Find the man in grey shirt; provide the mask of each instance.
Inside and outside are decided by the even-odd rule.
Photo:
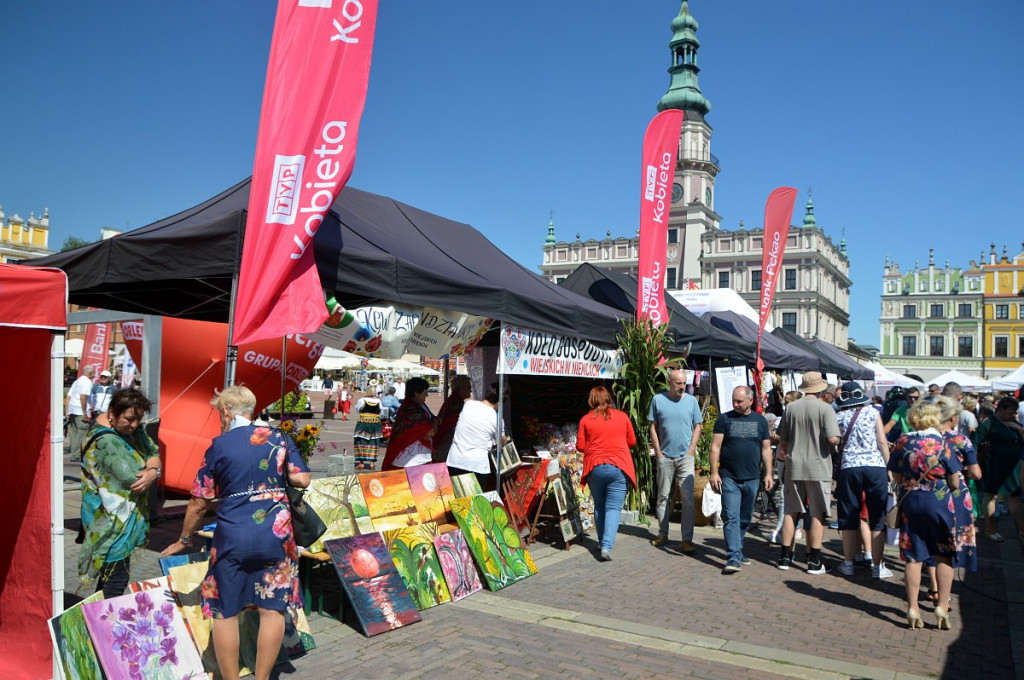
[[[808,564],[807,574],[823,574],[826,570],[820,556],[824,530],[824,520],[829,515],[832,474],[832,450],[841,442],[836,413],[820,396],[828,386],[819,372],[811,371],[803,374],[803,381],[798,388],[805,396],[791,403],[785,412],[777,431],[780,441],[777,453],[778,460],[786,462],[784,477],[784,506],[787,513],[783,525],[781,543],[781,555],[776,565],[779,569],[789,569],[792,563],[796,522],[805,511],[809,514],[810,524],[807,534]]]

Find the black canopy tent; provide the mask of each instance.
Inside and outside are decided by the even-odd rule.
[[[867,380],[874,381],[875,377],[874,371],[857,362],[846,354],[836,346],[822,340],[812,340],[810,343],[812,347],[816,349],[818,353],[832,357],[835,362],[847,365],[847,370],[839,372],[840,377],[856,380]]]
[[[699,318],[667,293],[664,300],[669,313],[668,322],[674,341],[672,351],[683,353],[690,344],[690,355],[711,358],[725,358],[737,363],[753,363],[755,354],[755,344],[714,327]],[[636,314],[637,294],[637,281],[631,276],[587,263],[584,263],[558,285],[590,298],[598,302],[623,311],[632,316]]]
[[[807,351],[794,346],[769,333],[764,333],[762,337],[761,355],[766,367],[776,369],[801,371],[820,370],[820,360],[818,356]],[[757,324],[745,317],[731,311],[709,312],[701,316],[704,320],[718,328],[756,343],[758,328]]]
[[[793,332],[781,327],[776,327],[771,333],[786,342],[794,346],[805,350],[818,357],[820,362],[819,370],[822,374],[829,373],[833,373],[841,377],[849,376],[849,367],[841,363],[834,360],[835,359],[816,348],[807,340]]]
[[[322,285],[346,308],[386,303],[436,307],[489,317],[508,323],[611,345],[623,313],[551,283],[516,263],[471,226],[452,221],[382,196],[347,187],[340,194],[319,229],[313,245]],[[229,321],[232,280],[239,267],[251,179],[246,180],[188,210],[146,226],[81,248],[30,261],[31,265],[61,268],[68,274],[70,302],[112,310],[221,322]]]

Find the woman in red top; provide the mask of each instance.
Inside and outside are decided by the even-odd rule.
[[[591,390],[588,402],[591,411],[580,420],[577,439],[577,450],[584,453],[584,466],[581,484],[588,484],[594,501],[595,522],[600,546],[600,559],[610,562],[624,500],[630,483],[636,487],[635,473],[630,448],[636,445],[636,437],[630,420],[623,412],[611,407],[612,397],[604,387],[596,387]]]

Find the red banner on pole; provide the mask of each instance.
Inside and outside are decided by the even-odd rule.
[[[797,189],[789,187],[781,187],[774,190],[768,198],[765,211],[762,265],[762,285],[760,293],[759,318],[756,365],[758,372],[763,371],[764,364],[761,358],[761,338],[771,310],[778,277],[781,270],[788,233],[797,194]]]
[[[682,110],[670,109],[660,113],[653,118],[646,131],[643,145],[642,168],[637,311],[637,319],[649,318],[656,325],[667,322],[667,315],[665,311],[664,286],[667,239],[667,228],[671,202],[671,187],[677,161],[679,141],[684,114]]]
[[[231,343],[235,345],[318,329],[328,315],[311,245],[315,234],[351,174],[354,164],[359,124],[365,102],[377,13],[377,0],[280,0],[275,21],[259,129]]]
[[[96,323],[87,325],[83,342],[82,355],[79,364],[79,377],[86,366],[94,366],[93,381],[97,380],[101,371],[107,370],[109,362],[109,346],[112,329],[112,323]]]

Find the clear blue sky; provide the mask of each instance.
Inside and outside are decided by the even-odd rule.
[[[1024,28],[1024,4],[1018,0],[955,1],[692,0],[690,10],[700,23],[700,86],[711,103],[712,151],[721,161],[715,204],[727,228],[761,225],[765,198],[773,187],[787,184],[801,189],[794,221],[800,223],[807,187],[812,187],[818,222],[837,243],[844,229],[852,264],[851,335],[862,344],[878,344],[880,275],[886,253],[909,269],[934,246],[937,262],[965,266],[993,241],[1018,253],[1024,238],[1019,206],[1024,180],[1024,82],[1019,44]],[[638,220],[638,166],[643,132],[668,84],[670,22],[679,11],[679,0],[561,0],[552,3],[426,2],[391,0],[381,3],[368,96],[351,184],[475,226],[519,262],[536,271],[551,209],[559,239],[633,234]],[[250,175],[275,4],[266,0],[109,2],[5,2],[0,10],[5,45],[0,62],[0,200],[8,216],[50,209],[53,249],[69,235],[95,240],[101,227],[136,228],[189,207]]]

